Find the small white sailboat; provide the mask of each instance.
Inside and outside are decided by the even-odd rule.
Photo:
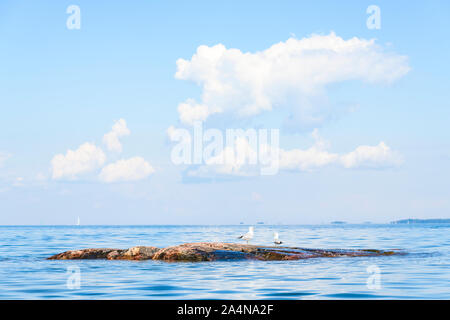
[[[80,226],[80,217],[78,216],[77,222],[77,226]]]

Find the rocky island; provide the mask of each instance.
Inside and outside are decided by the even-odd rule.
[[[49,260],[103,259],[110,260],[159,260],[171,262],[180,261],[194,262],[199,261],[253,260],[271,261],[292,260],[326,257],[356,257],[379,256],[386,256],[404,254],[401,250],[395,249],[389,250],[367,249],[311,249],[294,247],[268,246],[262,246],[245,244],[225,243],[203,243],[190,243],[164,248],[160,248],[149,246],[138,246],[127,249],[117,249],[107,248],[74,250],[63,252],[47,258]]]

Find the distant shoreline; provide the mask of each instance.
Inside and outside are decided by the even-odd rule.
[[[435,223],[450,223],[450,219],[401,219],[403,220],[399,220],[391,222],[391,224],[416,224]]]

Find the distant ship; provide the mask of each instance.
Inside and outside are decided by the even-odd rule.
[[[258,222],[256,223],[258,224],[264,224],[264,222],[260,222],[262,221]]]
[[[334,221],[332,222],[331,223],[331,224],[338,225],[346,224],[346,222],[342,221]]]

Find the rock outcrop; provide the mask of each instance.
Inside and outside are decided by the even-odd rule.
[[[395,250],[357,249],[311,249],[292,247],[283,247],[261,246],[243,244],[227,243],[190,243],[161,249],[156,247],[142,246],[133,247],[128,249],[109,249],[105,248],[97,249],[87,249],[67,251],[48,258],[50,260],[94,259],[121,260],[145,260],[182,261],[213,261],[236,260],[246,260],[244,259],[269,261],[270,260],[295,260],[311,258],[330,257],[344,257],[383,256],[399,254],[403,254],[403,251]]]
[[[66,260],[89,259],[96,259],[119,260],[147,260],[152,259],[155,253],[160,250],[160,248],[144,246],[138,246],[127,249],[112,249],[108,248],[88,249],[75,250],[67,251],[53,256],[47,259],[50,260]]]

